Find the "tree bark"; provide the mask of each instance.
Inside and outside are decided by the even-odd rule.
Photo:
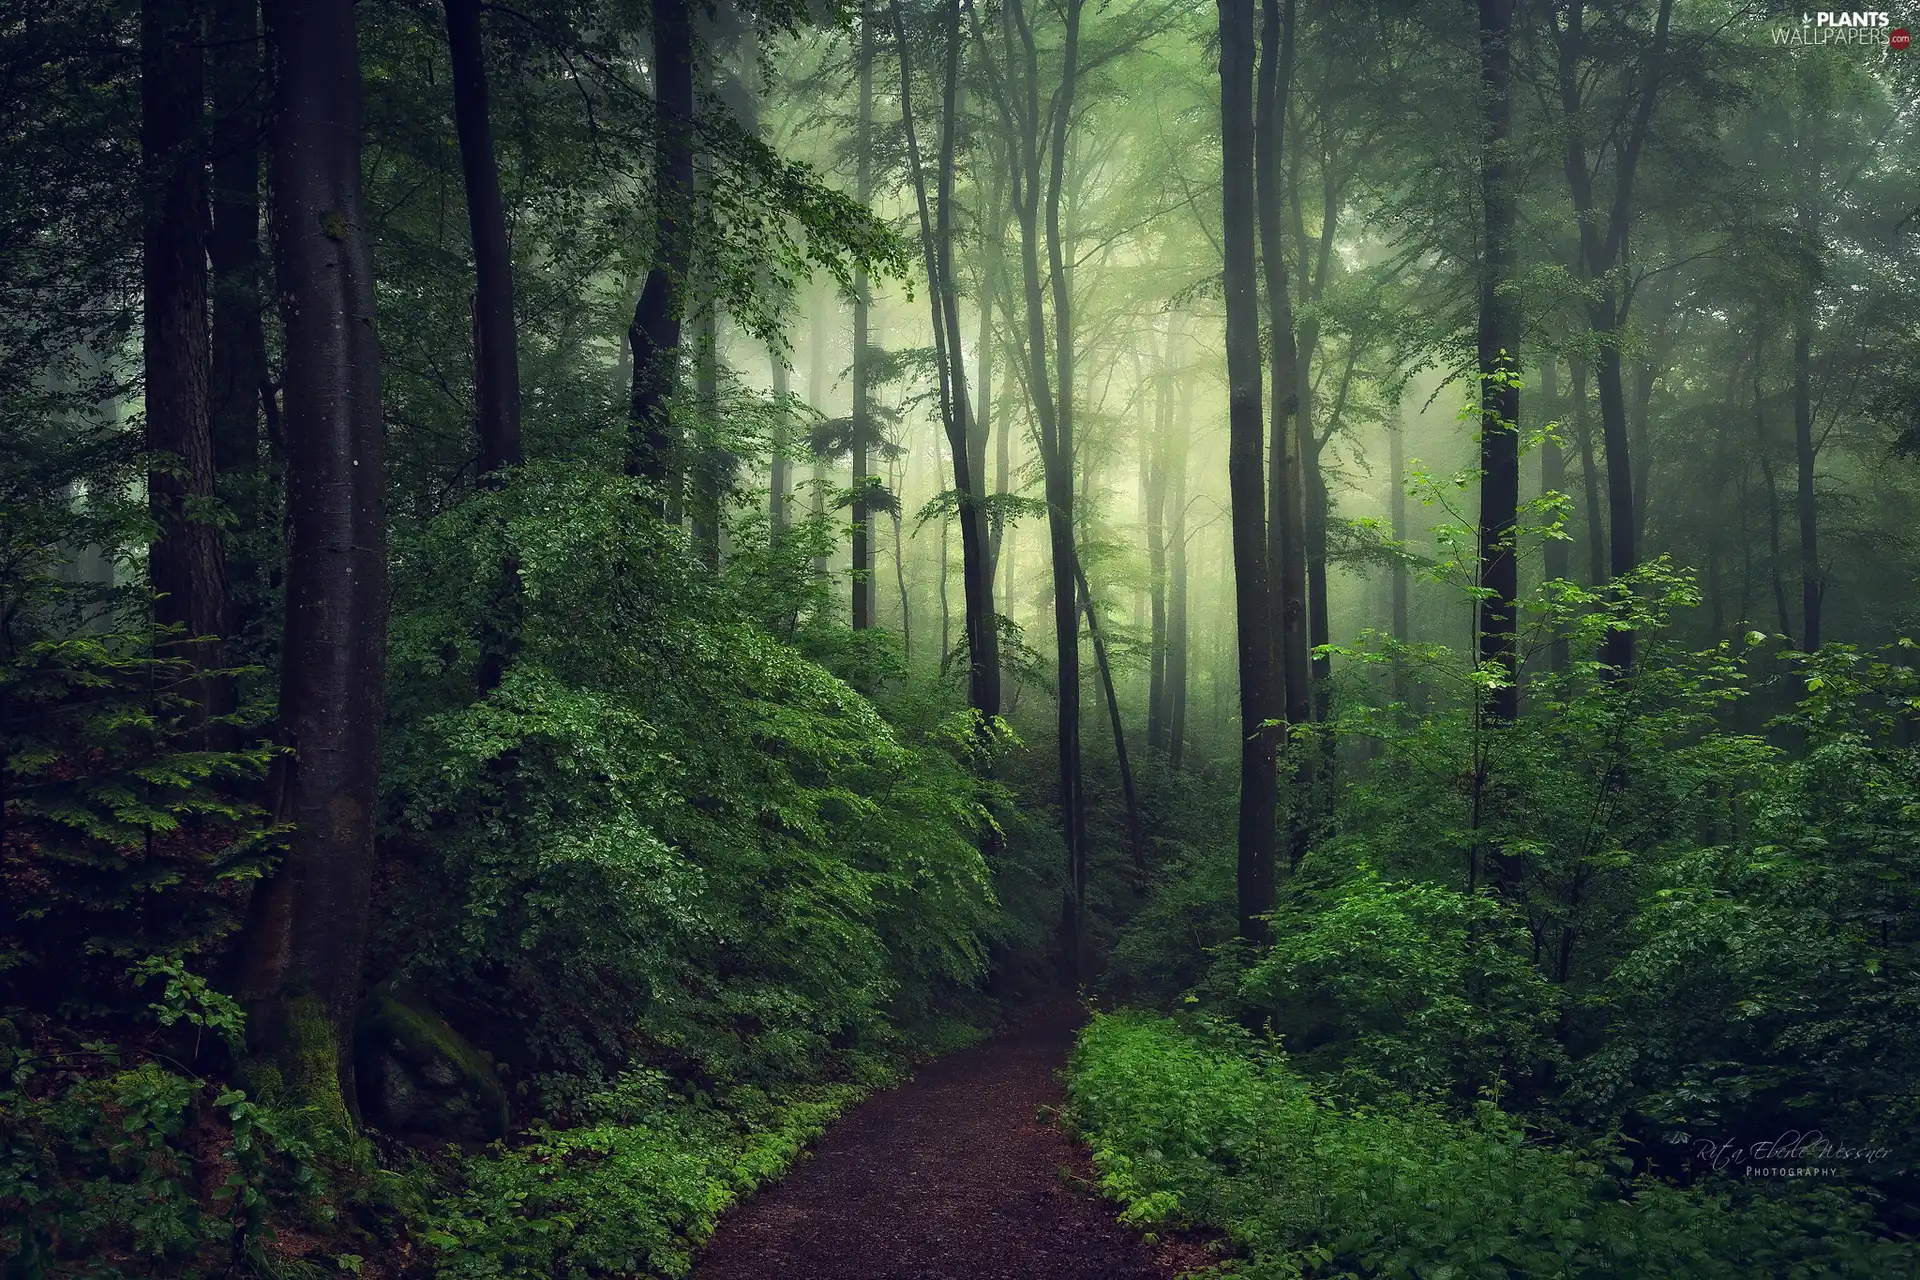
[[[1516,646],[1518,549],[1516,544],[1519,479],[1518,311],[1509,290],[1515,264],[1514,234],[1517,202],[1509,155],[1512,109],[1512,0],[1478,0],[1482,110],[1481,197],[1484,245],[1479,297],[1478,366],[1480,389],[1481,507],[1479,531],[1480,583],[1478,658],[1482,665],[1498,668],[1500,683],[1489,692],[1485,713],[1492,724],[1510,724],[1518,715],[1519,681]]]
[[[627,472],[664,488],[669,486],[677,439],[669,408],[678,387],[683,298],[690,261],[691,232],[684,220],[694,198],[694,43],[691,17],[686,0],[651,0],[657,130],[654,151],[654,257],[627,333],[633,357]]]
[[[1310,623],[1305,504],[1297,453],[1303,441],[1296,425],[1302,409],[1302,384],[1282,232],[1283,194],[1279,187],[1295,57],[1295,8],[1292,0],[1264,0],[1254,142],[1256,213],[1270,318],[1271,438],[1266,461],[1269,513],[1266,530],[1268,571],[1270,577],[1269,620],[1277,647],[1277,670],[1270,680],[1268,719],[1281,718],[1289,726],[1309,724],[1313,718],[1313,689],[1308,633]],[[1308,847],[1316,762],[1312,752],[1295,751],[1287,840],[1289,866],[1298,866]],[[1272,902],[1274,870],[1269,866],[1261,893]],[[1286,738],[1282,730],[1272,730],[1276,755]]]
[[[864,266],[855,267],[852,364],[851,450],[853,497],[850,509],[851,581],[851,625],[857,632],[873,625],[874,580],[869,494],[870,447],[873,428],[869,399],[869,283]],[[858,115],[856,131],[856,199],[864,208],[871,200],[871,152],[873,39],[871,10],[863,0],[859,18],[858,75]]]
[[[1143,876],[1146,870],[1144,832],[1120,709],[1114,686],[1105,643],[1098,626],[1093,598],[1083,567],[1076,558],[1074,567],[1109,715],[1127,820],[1129,849],[1135,873]]]
[[[281,780],[279,814],[293,829],[286,857],[255,894],[243,987],[260,1016],[250,1023],[266,1056],[278,1066],[287,1101],[319,1105],[326,1119],[353,1105],[352,1055],[345,1051],[351,1013],[359,997],[372,884],[387,608],[384,443],[372,268],[361,188],[360,62],[352,0],[268,0],[263,9],[277,71],[271,178],[276,275],[286,334],[286,412],[290,549],[280,707],[282,734],[292,753]]]
[[[1408,538],[1405,481],[1404,424],[1400,401],[1395,398],[1388,430],[1389,455],[1391,535],[1397,547],[1403,545]],[[1409,579],[1406,563],[1396,554],[1390,569],[1390,625],[1394,640],[1401,645],[1409,643]],[[1396,660],[1392,669],[1392,692],[1396,702],[1405,702],[1408,693],[1405,662]]]
[[[1222,126],[1225,329],[1229,398],[1229,483],[1236,612],[1240,713],[1240,780],[1236,878],[1238,935],[1250,941],[1264,941],[1269,929],[1263,916],[1273,909],[1277,783],[1277,732],[1271,725],[1280,702],[1276,688],[1274,566],[1268,536],[1259,310],[1256,289],[1256,163],[1261,165],[1263,183],[1270,158],[1256,140],[1253,0],[1218,0]],[[1271,137],[1273,94],[1269,84],[1278,67],[1277,6],[1269,0],[1259,95],[1263,137]],[[1275,348],[1291,341],[1291,324],[1275,330]],[[1275,375],[1276,400],[1288,383]],[[1284,455],[1283,433],[1275,431]]]
[[[258,0],[214,0],[209,40],[212,52],[212,230],[207,244],[212,267],[212,425],[215,472],[247,476],[259,468],[261,403],[270,376],[265,341],[260,229],[260,147],[266,80],[260,33]],[[244,620],[236,619],[234,632],[244,631]]]
[[[792,447],[791,418],[788,408],[790,389],[789,370],[785,355],[778,343],[769,343],[767,347],[771,373],[772,393],[778,405],[771,445],[769,496],[769,521],[770,537],[776,540],[784,533],[790,522],[789,507],[792,482],[792,460],[787,454]]]
[[[234,702],[231,679],[209,674],[223,664],[227,582],[222,534],[208,512],[194,510],[214,500],[216,490],[215,443],[211,429],[209,391],[208,197],[203,106],[205,83],[204,33],[199,7],[191,0],[147,0],[141,11],[141,148],[145,200],[143,234],[143,352],[147,448],[157,457],[148,475],[149,507],[157,529],[147,563],[157,625],[180,629],[161,644],[161,651],[182,660],[196,673],[186,686],[195,722],[230,713]]]
[[[487,476],[522,462],[521,405],[511,249],[493,141],[479,0],[443,0],[451,61],[454,112],[467,200],[470,236],[475,262],[474,361],[480,473]]]
[[[1168,544],[1170,561],[1166,672],[1168,707],[1167,747],[1169,768],[1178,772],[1184,763],[1189,664],[1188,567],[1186,521],[1188,444],[1191,425],[1191,401],[1180,399],[1177,424],[1170,445],[1170,459]]]

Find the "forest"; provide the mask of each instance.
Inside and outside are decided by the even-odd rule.
[[[786,1278],[793,1280],[1548,1280],[1920,1277],[1920,270],[1920,58],[1898,13],[1816,13],[1733,0],[513,0],[0,0],[0,1275],[28,1280]]]

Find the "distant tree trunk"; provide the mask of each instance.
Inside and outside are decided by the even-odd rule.
[[[1590,419],[1590,401],[1588,393],[1588,366],[1583,357],[1577,355],[1569,358],[1574,411],[1574,429],[1581,457],[1588,556],[1589,585],[1597,587],[1607,582],[1607,537],[1600,493],[1600,473],[1593,442]]]
[[[1812,297],[1802,301],[1795,315],[1793,342],[1795,443],[1797,470],[1796,505],[1799,528],[1799,553],[1802,599],[1802,647],[1809,653],[1819,648],[1822,641],[1822,618],[1823,576],[1819,563],[1815,475],[1816,449],[1811,392],[1811,344],[1814,326]],[[1803,214],[1803,223],[1812,235],[1811,214]]]
[[[343,1121],[355,1095],[347,1032],[360,989],[375,856],[374,839],[384,678],[387,598],[384,445],[372,267],[361,187],[360,63],[352,0],[268,0],[263,11],[277,70],[271,179],[276,274],[286,335],[285,426],[288,454],[290,547],[280,708],[283,739],[293,751],[280,785],[279,817],[293,826],[286,858],[254,894],[242,986],[255,1012],[249,1023],[256,1049],[279,1073],[276,1101],[319,1106],[323,1119]]]
[[[851,454],[854,495],[850,510],[851,576],[851,625],[857,632],[873,625],[874,581],[869,495],[869,451],[873,432],[869,398],[869,283],[864,266],[855,269],[852,363]],[[858,76],[858,113],[856,135],[856,199],[863,208],[871,199],[872,73],[873,53],[872,13],[863,0],[859,19]]]
[[[1757,452],[1765,482],[1768,525],[1769,570],[1780,633],[1791,641],[1792,629],[1784,582],[1778,489],[1766,427],[1762,380],[1765,333],[1756,329],[1752,381],[1752,397]]]
[[[1516,545],[1519,479],[1518,307],[1509,291],[1514,270],[1517,198],[1509,155],[1512,109],[1512,0],[1478,0],[1482,106],[1481,197],[1484,246],[1479,295],[1478,355],[1481,465],[1479,662],[1501,669],[1501,684],[1489,693],[1486,717],[1495,724],[1511,723],[1518,714],[1519,682],[1516,645],[1518,549]]]
[[[1141,453],[1145,470],[1144,507],[1149,563],[1149,682],[1147,742],[1150,750],[1165,753],[1168,748],[1169,707],[1167,670],[1168,644],[1167,593],[1167,557],[1165,519],[1168,485],[1168,459],[1172,447],[1170,365],[1173,337],[1169,331],[1156,381],[1152,436]]]
[[[771,445],[769,516],[770,537],[777,539],[790,524],[789,507],[792,478],[792,461],[788,454],[792,448],[791,417],[787,406],[790,393],[789,371],[785,355],[778,343],[769,343],[767,348],[770,364],[773,396],[778,406]]]
[[[811,408],[825,415],[829,399],[830,377],[827,360],[827,319],[832,309],[830,297],[816,297],[810,325],[808,391]],[[810,481],[812,490],[810,513],[816,525],[825,523],[825,494],[827,479],[825,457],[816,452],[812,461]],[[829,571],[827,557],[823,554],[815,557],[813,570],[816,580],[825,581]]]
[[[466,190],[471,241],[476,265],[475,322],[475,382],[482,475],[488,475],[522,462],[521,406],[511,250],[491,131],[480,0],[443,0],[451,59],[454,113]]]
[[[1268,571],[1273,585],[1268,599],[1269,622],[1278,649],[1276,674],[1270,677],[1268,719],[1281,718],[1289,725],[1309,725],[1313,717],[1305,503],[1299,472],[1301,380],[1282,229],[1283,195],[1280,186],[1295,53],[1295,8],[1292,0],[1264,0],[1254,144],[1256,212],[1272,337],[1268,348],[1272,387],[1271,438],[1266,460],[1269,515],[1266,530]],[[1316,759],[1311,751],[1293,752],[1293,782],[1288,825],[1288,861],[1291,868],[1303,859],[1311,836]],[[1270,904],[1273,894],[1274,869],[1267,867],[1262,892]],[[1275,733],[1275,752],[1284,739]]]
[[[651,0],[657,130],[654,152],[655,206],[653,263],[637,303],[628,336],[633,358],[630,407],[628,473],[669,488],[677,438],[668,411],[678,385],[683,297],[690,260],[691,230],[684,220],[694,197],[694,47],[691,17],[686,0]]]
[[[155,595],[155,622],[183,629],[162,648],[203,674],[223,664],[221,636],[226,629],[226,572],[220,527],[192,509],[215,498],[215,452],[209,405],[208,192],[204,166],[205,35],[193,0],[147,0],[141,12],[142,167],[145,196],[143,248],[144,321],[143,342],[147,447],[161,459],[148,475],[149,505],[158,533],[149,550],[149,580]],[[230,679],[201,674],[191,682],[195,721],[231,712],[234,698]]]
[[[716,304],[710,299],[699,306],[694,328],[695,396],[698,412],[690,460],[691,524],[692,539],[697,558],[711,572],[719,571],[723,496],[730,486],[732,458],[715,443],[715,427],[719,412],[719,360]]]
[[[1237,927],[1240,938],[1263,941],[1269,930],[1263,917],[1273,906],[1277,802],[1277,733],[1270,725],[1280,702],[1275,687],[1274,587],[1267,524],[1259,312],[1256,288],[1256,164],[1264,184],[1272,156],[1256,140],[1253,0],[1216,0],[1219,15],[1223,177],[1223,236],[1229,407],[1229,480],[1240,697],[1240,788],[1237,836]],[[1277,67],[1277,6],[1269,0],[1259,79],[1260,138],[1270,137],[1274,121],[1271,83]],[[1292,341],[1290,324],[1283,335],[1276,327],[1274,347]],[[1288,384],[1275,377],[1275,396]]]
[[[1392,487],[1390,498],[1391,536],[1397,546],[1404,544],[1408,538],[1405,483],[1404,426],[1400,401],[1395,398],[1388,430],[1390,480]],[[1408,566],[1397,554],[1390,567],[1390,622],[1393,639],[1402,646],[1410,642]],[[1405,662],[1396,660],[1392,669],[1392,692],[1396,701],[1404,701],[1408,695]]]
[[[1188,567],[1186,526],[1188,441],[1191,422],[1191,403],[1183,398],[1178,409],[1178,422],[1170,444],[1168,549],[1170,558],[1166,676],[1168,707],[1166,738],[1169,767],[1177,772],[1184,764],[1189,662],[1188,595]]]
[[[1543,494],[1564,493],[1566,485],[1565,454],[1558,438],[1548,437],[1541,444],[1541,488]],[[1549,581],[1568,579],[1570,570],[1570,545],[1565,539],[1548,538],[1543,549],[1543,575]],[[1544,415],[1557,415],[1560,409],[1557,375],[1558,358],[1550,354],[1543,361],[1541,371],[1541,398],[1546,407]],[[1566,670],[1570,661],[1569,641],[1557,628],[1549,646],[1549,669],[1556,673]]]

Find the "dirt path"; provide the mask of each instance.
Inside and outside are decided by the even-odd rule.
[[[1085,1164],[1066,1136],[1037,1117],[1039,1107],[1059,1105],[1063,1093],[1053,1074],[1064,1064],[1078,1012],[1070,1006],[1048,1006],[996,1040],[930,1064],[905,1085],[868,1099],[835,1125],[785,1179],[727,1216],[694,1274],[694,1280],[1168,1280],[1174,1268],[1156,1259],[1138,1235],[1118,1225],[1103,1202],[1071,1185],[1061,1171]]]

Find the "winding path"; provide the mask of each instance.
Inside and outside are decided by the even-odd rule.
[[[1034,1009],[1023,1022],[999,1038],[927,1065],[909,1082],[863,1102],[835,1125],[782,1181],[726,1216],[694,1274],[694,1280],[1168,1280],[1176,1271],[1135,1233],[1118,1225],[1103,1202],[1069,1182],[1067,1171],[1084,1169],[1084,1158],[1063,1133],[1040,1117],[1040,1109],[1063,1101],[1055,1073],[1065,1062],[1078,1012],[1069,1004]]]

